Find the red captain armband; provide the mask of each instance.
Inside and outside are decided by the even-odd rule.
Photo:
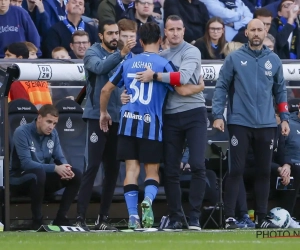
[[[181,85],[180,80],[180,72],[171,72],[170,75],[170,85],[175,86],[179,86]]]
[[[284,112],[288,112],[288,106],[287,102],[282,102],[277,105],[278,111],[280,113]]]

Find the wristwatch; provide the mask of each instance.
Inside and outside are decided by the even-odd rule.
[[[158,77],[158,74],[155,72],[153,75],[153,80],[155,80],[156,81]]]

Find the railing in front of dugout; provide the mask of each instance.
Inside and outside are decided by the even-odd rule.
[[[30,80],[35,81],[39,80],[50,81],[82,81],[84,86],[85,78],[84,66],[81,60],[69,60],[65,61],[61,60],[2,60],[0,62],[0,81],[2,85],[0,89],[0,102],[1,108],[0,127],[0,158],[0,172],[1,170],[1,162],[3,167],[4,179],[3,184],[0,179],[0,188],[1,194],[0,199],[2,211],[2,218],[4,218],[5,231],[10,231],[10,208],[9,175],[9,135],[8,112],[8,92],[13,81],[20,80]],[[299,85],[287,88],[300,89],[300,60],[283,60],[283,73],[286,80],[291,81],[299,81]],[[222,65],[222,61],[202,61],[202,73],[204,81],[213,81],[217,80]],[[84,87],[76,100],[81,103],[85,95],[85,89]],[[215,86],[206,86],[206,89],[213,89]],[[270,65],[266,66],[266,71],[270,71]]]

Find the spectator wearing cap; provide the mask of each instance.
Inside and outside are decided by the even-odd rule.
[[[282,0],[278,8],[278,16],[272,20],[272,24],[269,33],[273,35],[276,41],[275,45],[276,51],[280,59],[300,59],[300,31],[297,23],[297,19],[299,11],[299,5],[295,4],[293,0]]]
[[[238,32],[242,28],[246,26],[249,22],[249,21],[253,19],[253,15],[249,9],[242,0],[201,0],[206,6],[208,10],[210,17],[218,16],[218,17],[222,18],[225,24],[225,35],[226,41],[230,42]]]
[[[15,6],[10,6],[10,0],[2,0],[0,7],[0,58],[4,58],[4,48],[13,42],[22,42],[27,41],[32,42],[38,49],[40,46],[40,38],[36,28],[30,17],[27,12],[23,9],[19,7]],[[39,50],[38,54],[40,57],[41,53]]]
[[[24,99],[29,101],[35,105],[39,109],[42,105],[47,104],[52,104],[52,100],[47,81],[14,81],[11,86],[8,97],[8,102],[18,99]],[[9,45],[5,48],[5,59],[29,59],[29,50],[24,42],[16,42],[18,43],[13,43]]]
[[[84,0],[69,0],[66,5],[67,15],[67,19],[61,21],[57,23],[49,29],[47,36],[43,43],[43,48],[47,58],[51,58],[51,54],[53,49],[60,46],[66,48],[68,52],[71,52],[70,44],[72,40],[72,35],[75,31],[80,30],[84,31],[88,33],[91,44],[99,41],[97,34],[97,29],[93,26],[87,23],[82,20],[82,16],[84,12]]]

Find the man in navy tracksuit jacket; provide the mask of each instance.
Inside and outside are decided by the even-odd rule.
[[[226,102],[226,97],[228,94],[228,100],[227,121],[230,138],[230,168],[228,177],[225,186],[224,204],[225,212],[225,228],[230,229],[238,228],[234,219],[236,202],[239,191],[239,184],[243,175],[249,145],[252,146],[255,159],[257,163],[256,168],[255,192],[256,198],[256,228],[275,228],[277,227],[266,218],[268,201],[271,164],[274,141],[277,126],[273,104],[273,98],[274,96],[280,114],[282,130],[282,134],[287,136],[289,132],[289,127],[288,123],[289,115],[287,107],[287,96],[281,61],[278,56],[263,45],[263,41],[266,35],[263,23],[257,19],[253,19],[248,25],[246,32],[250,42],[243,47],[227,56],[221,69],[218,81],[217,80],[212,106],[212,111],[214,118],[214,127],[224,131],[224,127],[223,114]]]
[[[117,134],[119,122],[119,115],[122,104],[120,98],[122,90],[118,89],[114,90],[110,98],[108,105],[108,110],[112,119],[112,124],[109,129],[109,132],[105,133],[101,130],[99,125],[100,111],[100,94],[103,87],[116,70],[118,65],[123,61],[130,50],[137,43],[129,40],[121,51],[117,49],[117,43],[119,39],[119,27],[114,21],[106,20],[99,27],[99,32],[102,43],[97,43],[93,45],[86,51],[84,59],[84,64],[87,82],[86,87],[86,92],[87,100],[83,115],[83,119],[87,120],[87,132],[85,157],[86,166],[79,192],[77,211],[78,215],[76,225],[89,230],[85,222],[85,217],[87,209],[91,197],[94,181],[102,161],[103,163],[105,177],[103,181],[103,187],[101,197],[101,205],[98,218],[95,224],[95,230],[117,230],[109,224],[107,219],[114,192],[119,171],[120,163],[116,160],[117,138]]]
[[[13,137],[13,147],[10,164],[10,180],[11,190],[19,194],[30,193],[31,199],[31,208],[33,216],[33,222],[32,227],[35,231],[43,224],[42,217],[42,204],[45,192],[50,194],[66,186],[66,188],[63,194],[60,206],[56,218],[53,222],[53,225],[64,226],[69,226],[71,225],[66,216],[72,202],[77,194],[80,184],[81,178],[81,174],[80,170],[72,168],[67,162],[62,152],[57,131],[54,128],[58,120],[58,111],[53,105],[47,104],[39,109],[39,114],[36,120],[31,123],[18,127],[15,131]]]

